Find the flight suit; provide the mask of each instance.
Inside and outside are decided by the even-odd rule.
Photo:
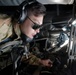
[[[19,25],[14,25],[11,23],[11,17],[8,16],[8,15],[2,14],[0,15],[0,42],[1,42],[6,39],[9,38],[10,36],[12,36],[13,32],[12,30],[14,28],[14,31],[17,36],[17,38],[13,40],[16,40],[20,38],[21,31],[20,31]],[[26,56],[22,56],[22,59],[21,59],[23,62],[28,62],[28,64],[32,64],[32,65],[39,65],[39,62],[38,61],[39,61],[39,58],[36,57],[35,55],[33,55],[32,53],[29,53],[29,55],[28,56],[29,58],[27,59]],[[7,60],[9,60],[9,59],[11,60],[9,57],[8,59],[4,59],[6,56],[4,58],[0,57],[0,64],[2,63],[3,64],[4,63],[5,64],[7,62]],[[10,50],[8,50],[10,46],[6,48],[6,52]],[[1,69],[2,67],[6,67],[6,65],[5,66],[3,65],[4,66],[0,65]],[[15,27],[12,27],[15,26]],[[30,59],[28,60],[28,59]],[[4,60],[2,61],[2,60]],[[1,56],[1,55],[0,56]],[[10,61],[9,61],[10,62]],[[9,64],[8,64],[9,65]]]

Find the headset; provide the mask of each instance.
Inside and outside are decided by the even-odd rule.
[[[20,4],[18,9],[16,11],[15,16],[19,24],[23,23],[27,17],[27,11],[26,6],[31,4],[37,2],[36,0],[32,0],[29,2],[30,1],[25,1]]]

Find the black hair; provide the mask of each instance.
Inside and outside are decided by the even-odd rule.
[[[36,1],[37,2],[35,2],[31,4],[26,6],[26,7],[28,14],[28,15],[33,14],[34,16],[45,15],[46,13],[46,9],[44,5]]]

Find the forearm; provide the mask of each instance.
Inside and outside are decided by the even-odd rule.
[[[40,65],[40,61],[42,60],[31,53],[28,57],[28,58],[27,60],[25,56],[22,57],[22,62],[29,63],[27,64],[34,65]]]

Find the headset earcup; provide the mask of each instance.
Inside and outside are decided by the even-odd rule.
[[[31,4],[37,1],[35,0],[34,0],[30,2],[23,1],[25,2],[21,3],[21,5],[20,5],[18,10],[17,11],[16,15],[17,15],[17,18],[19,24],[23,23],[26,19],[27,17],[27,11],[26,6]],[[16,17],[16,16],[15,16],[15,17]]]
[[[25,1],[19,5],[17,10],[16,10],[14,18],[15,16],[16,18],[18,23],[20,24],[24,22],[26,18],[27,14],[26,6],[29,4]]]
[[[19,17],[18,22],[20,24],[24,22],[27,16],[27,10],[23,11],[25,10],[22,10]]]

